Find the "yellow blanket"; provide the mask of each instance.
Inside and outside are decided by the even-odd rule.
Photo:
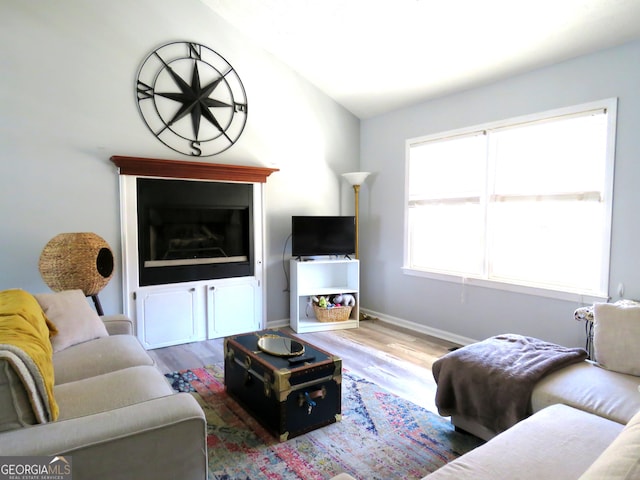
[[[53,352],[50,337],[57,333],[55,326],[47,319],[36,299],[26,291],[14,289],[0,292],[0,351],[8,353],[4,358],[10,360],[16,371],[21,378],[30,397],[36,416],[40,422],[53,421],[57,419],[59,410],[53,394],[54,374],[52,359]],[[37,411],[40,399],[45,411],[44,419]],[[34,379],[25,379],[25,373],[31,375]],[[34,383],[36,388],[33,392]]]

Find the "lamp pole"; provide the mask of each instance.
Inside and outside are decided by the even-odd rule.
[[[370,174],[370,172],[352,172],[341,174],[353,187],[355,196],[355,258],[358,259],[359,257],[359,196],[360,186],[364,181]]]
[[[359,257],[359,195],[360,185],[353,185],[354,192],[355,196],[355,258],[358,259]]]

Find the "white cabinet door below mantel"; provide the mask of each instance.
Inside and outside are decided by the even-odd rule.
[[[138,337],[146,349],[156,348],[197,341],[206,339],[202,322],[202,307],[201,290],[194,287],[177,284],[173,286],[142,288],[136,294],[136,317],[138,321]]]
[[[208,332],[206,336],[210,339],[253,331],[261,329],[261,303],[259,283],[255,278],[238,278],[221,280],[209,285],[207,289],[207,310]]]

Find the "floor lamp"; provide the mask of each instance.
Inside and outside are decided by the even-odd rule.
[[[359,257],[359,193],[360,187],[365,180],[370,174],[370,172],[350,172],[342,174],[342,175],[353,187],[355,194],[355,256],[357,260]]]

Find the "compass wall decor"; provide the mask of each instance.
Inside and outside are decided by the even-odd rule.
[[[190,42],[172,42],[157,48],[144,60],[137,75],[136,92],[138,108],[148,128],[162,143],[177,152],[193,156],[211,156],[222,152],[232,146],[240,136],[247,121],[248,105],[245,90],[237,73],[224,58],[213,50],[203,45]]]

